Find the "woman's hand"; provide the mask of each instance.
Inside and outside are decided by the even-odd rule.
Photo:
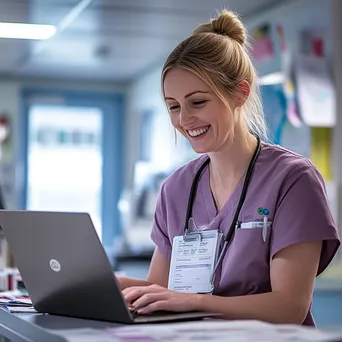
[[[132,311],[135,311],[140,314],[147,314],[156,311],[177,311],[175,312],[193,311],[197,310],[198,300],[198,294],[190,294],[171,291],[158,285],[147,286],[129,287],[122,291],[124,297]]]
[[[123,290],[126,288],[127,288],[135,286],[147,286],[152,285],[152,283],[148,281],[132,278],[124,277],[120,276],[116,276],[116,279],[119,285],[121,290]]]

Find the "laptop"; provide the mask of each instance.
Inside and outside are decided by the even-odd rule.
[[[0,210],[0,224],[9,245],[15,264],[19,271],[36,311],[43,313],[120,323],[143,323],[177,321],[199,319],[217,315],[203,312],[186,312],[182,313],[162,312],[145,315],[135,315],[131,313],[122,295],[120,288],[109,261],[97,234],[89,214],[84,213]]]

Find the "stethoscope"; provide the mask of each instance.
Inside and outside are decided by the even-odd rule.
[[[261,143],[260,138],[256,135],[257,141],[257,146],[248,167],[242,190],[234,216],[231,225],[225,238],[222,250],[218,258],[210,277],[210,282],[213,290],[213,282],[215,274],[220,263],[225,254],[232,237],[234,233],[236,227],[239,226],[240,222],[238,219],[242,206],[245,200],[248,188],[257,158],[261,149]],[[199,240],[201,238],[201,232],[193,232],[189,233],[189,223],[192,218],[192,210],[199,181],[200,178],[203,171],[209,164],[211,158],[207,158],[197,171],[193,180],[190,191],[185,221],[184,230],[184,240],[186,241],[190,233],[193,240],[193,235],[197,235]]]

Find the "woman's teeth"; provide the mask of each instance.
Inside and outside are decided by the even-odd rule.
[[[200,129],[194,130],[188,130],[188,134],[193,137],[194,137],[198,136],[207,132],[210,127],[211,126],[208,126]]]

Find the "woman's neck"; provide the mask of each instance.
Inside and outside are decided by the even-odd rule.
[[[220,151],[208,153],[211,159],[210,166],[211,177],[217,189],[223,188],[228,189],[235,186],[243,176],[247,170],[253,155],[257,146],[257,142],[255,137],[248,133],[245,139],[240,132],[236,132],[233,141],[226,145]]]

